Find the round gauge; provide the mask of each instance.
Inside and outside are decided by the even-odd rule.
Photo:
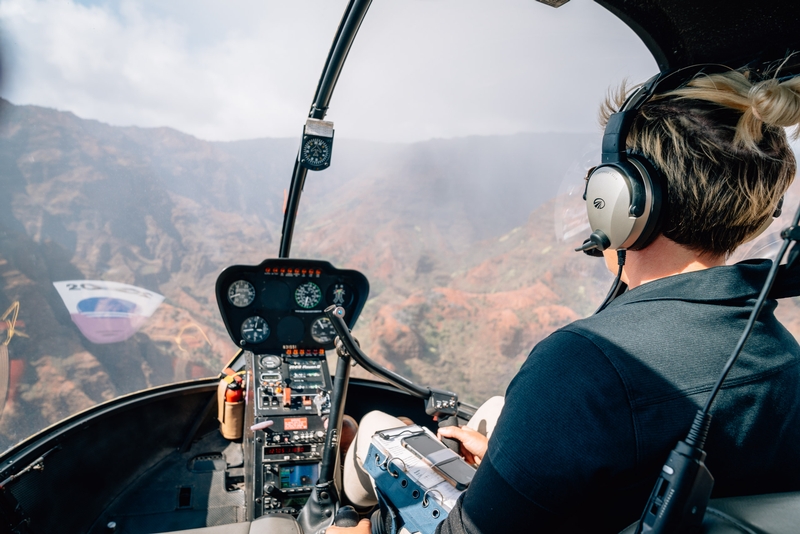
[[[242,308],[251,304],[255,297],[255,290],[252,284],[244,280],[238,280],[230,285],[228,292],[228,299],[234,306]]]
[[[277,356],[273,355],[268,355],[261,358],[260,362],[262,367],[269,369],[275,369],[281,366],[281,358]]]
[[[320,288],[314,282],[308,282],[299,286],[295,291],[295,299],[298,305],[303,308],[308,309],[315,307],[320,302],[322,295]]]
[[[353,291],[348,284],[337,283],[328,287],[326,294],[326,299],[329,304],[343,307],[347,307],[352,303],[353,297]]]
[[[310,164],[314,166],[321,166],[325,164],[330,156],[330,148],[324,140],[317,138],[311,138],[306,141],[303,146],[302,149],[304,159]]]
[[[311,325],[311,336],[317,343],[326,344],[332,343],[336,336],[336,332],[329,318],[325,317],[320,317]]]
[[[269,327],[266,321],[262,318],[258,316],[253,316],[246,319],[241,326],[241,333],[244,340],[250,343],[260,343],[267,339],[270,333]]]

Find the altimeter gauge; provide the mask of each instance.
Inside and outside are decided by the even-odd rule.
[[[299,286],[295,291],[295,301],[301,308],[308,309],[315,307],[320,301],[322,297],[322,293],[318,285],[312,282],[308,282]]]
[[[261,316],[253,316],[246,319],[241,326],[241,333],[243,338],[246,342],[255,344],[260,343],[267,339],[269,337],[270,331],[268,324]]]
[[[243,308],[251,304],[255,297],[255,290],[252,284],[244,280],[239,280],[232,283],[228,290],[228,299],[230,303],[237,307]]]
[[[330,319],[326,317],[320,317],[311,325],[311,335],[315,342],[322,344],[328,344],[333,342],[336,336],[336,332]]]

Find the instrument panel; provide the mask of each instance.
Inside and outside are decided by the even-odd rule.
[[[269,259],[256,266],[231,266],[222,271],[217,280],[216,295],[220,311],[228,333],[236,344],[256,354],[261,354],[295,348],[302,350],[334,349],[335,330],[323,312],[329,305],[338,305],[345,309],[345,323],[352,328],[367,299],[369,287],[366,277],[357,271],[336,269],[328,262],[316,260],[286,259]]]
[[[367,279],[358,271],[337,269],[326,261],[293,259],[269,259],[256,266],[239,265],[226,268],[218,277],[216,285],[217,302],[227,331],[234,342],[245,350],[247,376],[244,443],[245,465],[245,488],[249,519],[273,513],[298,514],[317,482],[326,436],[324,421],[330,410],[332,383],[325,352],[334,348],[335,330],[323,311],[332,304],[344,307],[346,324],[352,329],[370,291]],[[272,421],[269,427],[250,429],[256,424]]]
[[[246,491],[254,517],[266,514],[281,513],[297,515],[309,496],[318,480],[326,433],[324,421],[330,412],[330,396],[332,385],[324,350],[307,350],[305,355],[295,355],[296,349],[289,349],[281,354],[248,355],[248,387],[245,441],[246,461]],[[264,429],[249,430],[250,425],[272,420],[272,425]]]

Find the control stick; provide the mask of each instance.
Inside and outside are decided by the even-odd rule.
[[[335,468],[340,447],[340,439],[345,402],[349,383],[350,367],[350,356],[337,350],[338,358],[330,401],[330,409],[322,454],[319,478],[309,498],[300,513],[298,520],[304,532],[318,532],[330,525],[339,504],[338,491],[334,483]]]
[[[362,352],[343,319],[345,311],[342,307],[331,306],[325,309],[325,314],[330,320],[337,334],[336,349],[339,354],[345,353],[367,370],[373,374],[383,378],[400,389],[415,397],[425,400],[425,411],[437,421],[440,427],[457,425],[458,401],[456,393],[436,388],[420,386],[374,362]],[[457,440],[447,439],[442,440],[452,451],[459,452],[459,446]]]

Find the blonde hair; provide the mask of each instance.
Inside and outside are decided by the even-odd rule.
[[[698,75],[681,87],[653,97],[641,107],[627,137],[628,150],[646,156],[665,177],[668,190],[663,209],[661,232],[665,237],[695,250],[717,255],[728,254],[758,231],[772,216],[780,199],[795,177],[796,163],[783,128],[800,125],[800,77],[780,82],[775,78],[753,83],[746,72],[732,70],[724,73]],[[605,125],[609,115],[621,108],[628,90],[624,82],[615,94],[610,94],[601,108],[601,124]]]

